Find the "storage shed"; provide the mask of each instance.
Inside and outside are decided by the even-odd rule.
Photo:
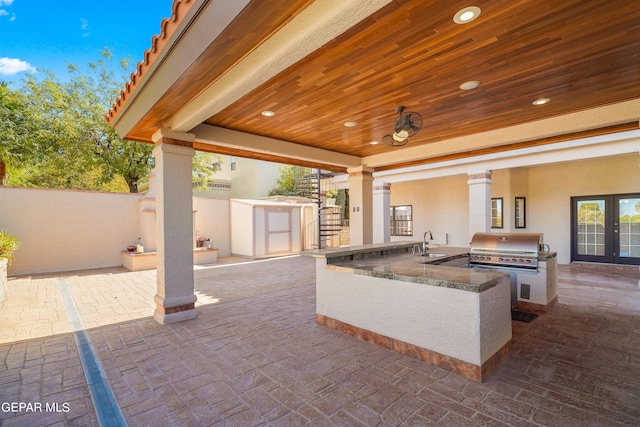
[[[303,227],[313,219],[313,205],[257,200],[232,199],[230,204],[231,214],[231,250],[233,255],[245,256],[255,258],[275,256],[298,253],[303,250]]]

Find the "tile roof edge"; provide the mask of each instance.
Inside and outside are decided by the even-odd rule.
[[[145,50],[143,56],[143,60],[137,63],[135,72],[131,72],[130,79],[120,93],[105,116],[106,121],[111,123],[118,114],[120,109],[127,102],[129,95],[132,94],[146,72],[150,68],[164,47],[160,43],[166,41],[173,33],[180,23],[182,19],[196,1],[194,0],[174,0],[172,6],[172,15],[168,18],[163,18],[160,24],[160,33],[151,37],[151,48]]]

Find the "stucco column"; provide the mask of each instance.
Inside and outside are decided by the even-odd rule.
[[[476,232],[491,232],[491,171],[487,170],[468,174],[469,200],[469,242]]]
[[[368,244],[373,242],[373,197],[372,190],[373,174],[373,169],[360,166],[361,167],[350,168],[347,170],[349,174],[349,200],[351,212],[350,213],[350,245],[355,245]]]
[[[192,161],[195,152],[192,147],[196,135],[176,132],[166,129],[160,129],[152,137],[156,146],[153,153],[155,158],[155,178],[157,233],[157,293],[155,297],[156,309],[153,317],[162,324],[177,322],[196,317],[193,266],[193,240]]]
[[[373,185],[373,243],[381,243],[390,242],[390,194],[391,184],[387,183],[382,183]]]

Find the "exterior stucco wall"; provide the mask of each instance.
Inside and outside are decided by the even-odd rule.
[[[9,275],[14,275],[64,271],[115,266],[120,265],[120,251],[134,242],[138,236],[138,194],[107,193],[80,191],[4,187],[0,187],[0,228],[8,230],[19,238],[21,245],[13,262],[8,269]]]
[[[391,189],[390,202],[391,206],[406,205],[413,205],[414,227],[414,236],[392,236],[390,241],[417,240],[422,240],[424,232],[428,230],[433,234],[446,233],[448,238],[447,245],[464,247],[469,245],[468,231],[469,217],[469,205],[467,175],[454,176],[392,184]]]
[[[8,263],[7,259],[0,258],[0,307],[1,309],[6,297],[6,292],[7,272],[7,267]]]
[[[280,175],[279,164],[238,157],[236,160],[236,170],[230,172],[232,185],[230,197],[236,199],[253,199],[266,197],[269,191],[276,186],[276,181]]]
[[[194,228],[199,232],[200,236],[211,239],[213,248],[218,248],[218,256],[227,256],[231,254],[230,204],[229,199],[221,199],[202,197],[193,197],[193,209],[196,211]]]
[[[544,234],[544,240],[558,255],[558,264],[570,264],[571,222],[571,196],[618,194],[640,192],[640,157],[637,153],[603,158],[565,162],[538,166],[493,170],[491,197],[502,197],[504,202],[504,227],[500,232],[531,232]],[[391,205],[413,204],[414,224],[414,235],[407,237],[392,237],[392,240],[421,240],[425,230],[448,234],[448,246],[468,246],[468,187],[466,174],[447,177],[397,183],[391,185]],[[514,229],[514,197],[526,197],[526,229]]]
[[[529,168],[529,190],[527,220],[529,231],[544,233],[544,239],[551,249],[558,252],[558,263],[565,264],[570,263],[571,215],[571,196],[618,194],[640,192],[640,156],[634,154],[607,158],[570,162]]]
[[[21,245],[12,264],[8,268],[8,275],[19,275],[68,271],[117,266],[121,265],[120,252],[135,242],[138,237],[145,235],[140,228],[142,215],[154,215],[155,212],[142,212],[140,206],[141,194],[91,192],[87,191],[0,187],[0,229],[6,229],[19,238]],[[219,249],[218,256],[226,256],[231,254],[229,200],[194,197],[193,208],[196,212],[194,228],[203,236],[212,239],[213,246]]]
[[[255,243],[253,238],[255,227],[254,221],[253,206],[247,204],[236,200],[231,200],[231,205],[230,209],[233,220],[231,227],[231,238],[232,254],[237,255],[251,257],[255,256]]]

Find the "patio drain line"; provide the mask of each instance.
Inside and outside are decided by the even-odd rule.
[[[70,291],[68,283],[65,279],[59,279],[58,281],[72,329],[83,369],[100,426],[118,427],[127,425],[125,418],[109,384],[102,366],[89,337],[82,319],[78,311]]]

